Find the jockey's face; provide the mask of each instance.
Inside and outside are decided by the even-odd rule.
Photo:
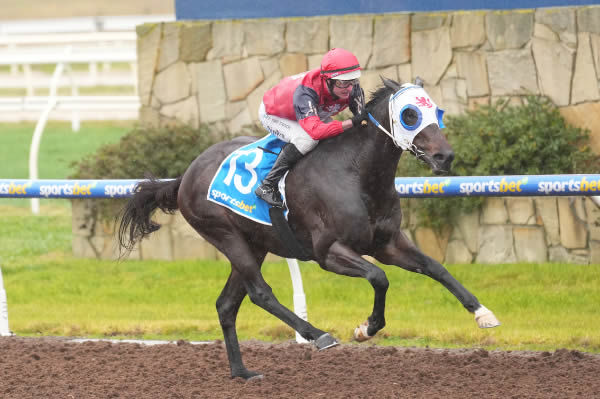
[[[353,87],[352,82],[355,82],[353,81],[346,81],[334,80],[334,84],[332,86],[332,90],[334,95],[335,95],[341,99],[348,99],[349,97]],[[341,84],[335,84],[339,82]]]

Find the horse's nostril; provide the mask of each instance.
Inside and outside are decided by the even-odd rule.
[[[438,162],[444,163],[445,162],[452,162],[454,159],[454,152],[450,151],[446,152],[437,152],[433,155],[433,159],[434,159]]]
[[[451,163],[454,159],[454,155],[453,151],[448,151],[446,152],[439,152],[433,155],[433,158],[439,163],[445,164],[446,163]]]

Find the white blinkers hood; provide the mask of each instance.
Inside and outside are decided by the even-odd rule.
[[[401,89],[389,98],[389,112],[390,124],[392,132],[389,132],[375,120],[373,116],[369,114],[369,118],[373,122],[392,139],[396,146],[404,150],[411,149],[413,141],[417,134],[423,129],[431,124],[436,124],[440,129],[445,128],[442,119],[444,111],[438,108],[437,106],[421,86],[410,84],[404,84]],[[408,113],[412,114],[413,118],[402,117]],[[414,118],[415,113],[417,117],[416,122]],[[408,111],[410,109],[415,112]]]

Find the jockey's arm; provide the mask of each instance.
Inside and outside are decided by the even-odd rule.
[[[328,123],[325,123],[320,120],[319,116],[315,115],[298,120],[300,125],[312,138],[316,140],[320,140],[336,136],[345,131],[343,122],[338,121],[334,120]]]
[[[319,116],[317,108],[319,103],[319,98],[316,92],[311,89],[296,89],[293,99],[296,116],[298,122],[305,131],[315,140],[320,140],[335,136],[341,133],[345,130],[341,121],[333,120],[327,123],[322,121]]]
[[[322,121],[319,116],[317,110],[317,106],[319,103],[319,98],[316,91],[310,90],[296,90],[293,100],[297,120],[303,129],[315,140],[320,140],[336,136],[351,128],[356,124],[353,120],[359,118],[356,114],[352,119],[341,121],[334,120],[326,121]],[[357,99],[359,103],[362,99],[362,106],[357,108],[362,111],[364,107],[364,93],[361,99]],[[352,96],[351,101],[357,102],[356,96]],[[362,95],[362,89],[357,85],[359,90]]]

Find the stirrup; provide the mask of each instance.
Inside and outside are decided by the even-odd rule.
[[[278,189],[274,188],[273,186],[261,184],[255,191],[255,195],[263,200],[268,204],[272,206],[280,208],[285,208]]]

